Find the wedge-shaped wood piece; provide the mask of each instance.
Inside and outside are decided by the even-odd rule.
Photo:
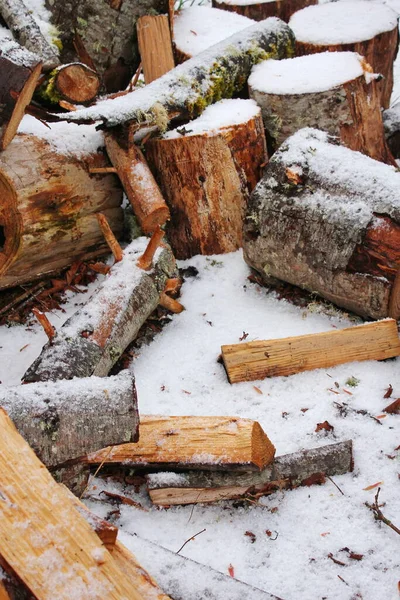
[[[232,417],[203,417],[185,416],[169,417],[140,415],[140,437],[138,443],[125,444],[90,454],[85,461],[91,464],[103,463],[107,464],[118,463],[134,466],[169,468],[174,467],[185,468],[240,471],[262,469],[274,459],[275,448],[257,421]]]
[[[76,600],[139,600],[143,598],[132,581],[127,578],[87,522],[66,498],[65,494],[17,431],[4,410],[0,408],[0,425],[2,433],[0,443],[0,554],[38,600]]]
[[[167,15],[146,15],[139,18],[137,24],[137,31],[139,50],[143,67],[144,76],[146,84],[150,83],[175,67],[172,47],[171,36],[168,19]]]
[[[225,345],[221,347],[223,360],[230,383],[255,380],[275,376],[285,376],[309,370],[330,367],[348,362],[368,360],[382,360],[400,355],[400,342],[397,330],[397,322],[391,319],[381,321],[335,331],[272,340],[248,342],[243,344]]]
[[[290,489],[315,483],[323,483],[326,476],[331,476],[344,474],[353,470],[353,463],[352,440],[337,443],[285,455],[278,457],[260,473],[234,474],[230,473],[193,471],[185,473],[155,473],[147,475],[147,482],[149,494],[154,504],[162,506],[197,503],[204,503],[243,498],[257,498],[261,496],[270,494],[280,489]]]

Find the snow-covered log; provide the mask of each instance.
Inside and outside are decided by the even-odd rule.
[[[318,0],[270,0],[266,1],[254,0],[212,0],[212,6],[223,10],[237,13],[256,21],[260,21],[269,17],[277,17],[287,22],[294,13],[310,5],[317,4]]]
[[[263,178],[256,187],[250,199],[244,229],[244,256],[248,264],[260,272],[265,281],[282,280],[317,293],[340,306],[364,316],[377,319],[390,316],[396,319],[400,316],[399,270],[400,266],[400,174],[394,168],[332,143],[326,133],[313,129],[304,129],[289,138],[274,155],[267,167]]]
[[[347,2],[332,2],[304,8],[293,15],[288,23],[296,36],[296,53],[300,55],[330,51],[353,51],[363,56],[374,72],[384,76],[378,84],[382,108],[388,108],[393,86],[393,64],[397,54],[399,36],[397,15],[390,7],[376,1],[366,6],[364,0],[352,0]]]
[[[172,113],[191,118],[197,116],[209,105],[223,98],[230,97],[244,88],[252,66],[268,58],[286,58],[294,53],[294,37],[290,28],[281,20],[273,18],[253,25],[219,43],[182,64],[144,88],[117,98],[104,100],[91,107],[65,114],[64,118],[72,121],[83,122],[103,121],[106,127],[112,127],[128,122],[139,125],[144,123],[157,125],[161,129],[166,128],[168,121],[168,114]]]
[[[250,95],[262,109],[263,120],[272,145],[276,149],[285,139],[304,127],[313,127],[323,130],[340,139],[342,143],[353,150],[359,151],[377,160],[393,165],[394,161],[388,149],[384,135],[379,94],[376,85],[376,77],[363,57],[351,52],[326,52],[279,61],[272,60],[263,62],[253,68],[249,81]]]
[[[69,318],[57,333],[52,342],[45,345],[40,355],[34,362],[23,377],[25,382],[71,379],[75,377],[106,376],[127,346],[133,341],[142,325],[157,306],[166,282],[175,272],[175,260],[170,249],[166,247],[157,250],[152,271],[144,271],[136,264],[148,241],[146,238],[140,238],[130,244],[124,251],[123,260],[114,264],[110,272],[86,305]]]
[[[85,141],[85,132],[77,134],[73,153],[53,147],[49,141],[29,134],[19,133],[0,157],[0,289],[36,279],[46,274],[59,271],[79,259],[88,259],[105,253],[107,248],[95,214],[100,212],[105,214],[115,234],[119,236],[123,230],[122,191],[114,175],[90,175],[90,167],[101,167],[109,164],[105,151],[98,151]],[[65,132],[61,130],[59,143],[62,147]]]
[[[153,503],[161,506],[198,503],[203,503],[242,498],[256,498],[270,494],[279,489],[290,489],[324,482],[326,476],[332,476],[344,474],[353,470],[352,440],[350,440],[308,450],[304,450],[278,457],[260,473],[240,473],[207,472],[195,471],[184,473],[156,473],[147,475],[147,486]]]
[[[242,223],[249,194],[261,177],[262,166],[267,162],[266,144],[260,108],[252,100],[224,100],[208,108],[198,119],[181,128],[169,132],[159,139],[152,140],[146,145],[147,155],[155,173],[171,212],[171,219],[166,226],[171,245],[177,258],[184,259],[197,254],[218,254],[235,250],[242,246]]]

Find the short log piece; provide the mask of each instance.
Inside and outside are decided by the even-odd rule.
[[[146,15],[139,18],[136,25],[137,29],[138,42],[145,82],[147,85],[174,68],[175,64],[172,49],[171,34],[169,26],[168,16],[164,15]]]
[[[160,506],[181,505],[196,503],[205,503],[243,498],[253,499],[270,494],[280,489],[291,489],[316,483],[324,483],[325,477],[345,474],[353,470],[353,462],[352,441],[349,440],[308,450],[304,450],[278,457],[260,473],[234,474],[230,473],[193,471],[184,473],[154,473],[146,475],[147,485],[150,497],[153,503]]]
[[[234,417],[168,417],[141,415],[139,443],[126,444],[112,448],[107,448],[89,455],[84,461],[89,464],[115,464],[122,463],[127,466],[168,469],[173,468],[242,471],[262,469],[274,459],[275,449],[258,422]]]
[[[240,0],[227,0],[223,1],[217,0],[212,0],[212,6],[219,9],[236,13],[257,21],[261,21],[269,17],[277,17],[287,22],[294,13],[308,6],[317,4],[319,0],[260,0],[245,0],[245,3]]]
[[[171,219],[167,226],[167,233],[176,257],[180,259],[185,259],[197,254],[217,254],[234,251],[242,246],[242,222],[249,194],[261,176],[261,171],[267,160],[266,144],[260,110],[254,102],[246,100],[225,100],[207,109],[197,120],[166,134],[163,138],[151,140],[146,146],[147,155],[171,212]]]
[[[274,283],[279,279],[318,294],[339,306],[368,318],[379,319],[389,317],[400,318],[400,291],[396,285],[400,268],[400,249],[398,242],[400,219],[400,205],[398,191],[400,183],[400,175],[394,168],[332,143],[326,133],[313,129],[304,129],[287,139],[285,143],[273,156],[266,168],[264,176],[251,195],[244,227],[244,256],[248,264],[260,272],[265,282]]]
[[[275,150],[291,135],[303,127],[315,127],[339,138],[343,144],[353,150],[359,151],[375,159],[390,164],[395,164],[387,145],[384,135],[379,94],[377,90],[376,76],[364,59],[355,53],[347,52],[326,52],[281,61],[269,60],[254,66],[249,81],[249,89],[250,97],[254,98],[262,110],[263,120],[272,146]]]
[[[170,249],[166,247],[158,249],[155,256],[153,269],[147,272],[139,268],[136,264],[147,243],[147,238],[139,238],[130,244],[124,251],[123,259],[113,265],[112,269],[88,303],[68,319],[56,334],[52,342],[45,345],[40,355],[30,367],[23,377],[24,382],[48,381],[94,376],[105,377],[125,349],[135,338],[140,328],[157,306],[167,280],[174,275],[176,267],[174,258]]]
[[[89,167],[100,167],[109,164],[104,152],[83,155],[62,154],[56,150],[45,140],[31,135],[19,133],[12,143],[0,156],[0,289],[13,286],[40,278],[47,274],[58,272],[78,259],[85,260],[107,253],[107,246],[98,225],[96,214],[100,212],[104,213],[115,235],[120,236],[123,230],[122,191],[114,175],[90,175]]]
[[[276,376],[286,376],[314,369],[330,367],[349,362],[368,360],[382,360],[400,355],[400,342],[397,330],[397,324],[395,320],[390,319],[335,331],[271,340],[250,342],[241,344],[225,345],[221,347],[223,361],[230,383],[236,383],[244,381],[251,381]]]
[[[93,69],[82,63],[71,63],[66,65],[62,65],[51,72],[39,89],[38,94],[40,98],[52,104],[57,104],[61,101],[65,101],[74,104],[89,104],[95,99],[99,91],[100,85],[100,79],[97,73]]]
[[[393,65],[398,49],[399,37],[397,15],[390,7],[380,3],[375,3],[368,5],[368,11],[363,0],[352,0],[345,3],[338,3],[334,2],[305,8],[294,14],[288,23],[296,36],[296,51],[297,55],[309,54],[330,51],[353,51],[364,57],[375,73],[381,74],[384,78],[377,84],[382,108],[389,108],[393,84]]]

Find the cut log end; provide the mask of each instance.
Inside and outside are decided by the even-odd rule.
[[[55,80],[55,86],[58,92],[69,102],[83,104],[93,101],[98,93],[100,86],[99,76],[91,69],[85,65],[77,62],[76,64],[66,65],[60,68],[57,73]]]

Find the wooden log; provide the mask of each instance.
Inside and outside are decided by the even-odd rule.
[[[79,122],[103,121],[105,127],[113,127],[128,122],[139,125],[143,121],[150,125],[157,125],[161,130],[165,130],[168,120],[168,113],[180,114],[183,118],[192,118],[197,116],[209,105],[223,98],[230,97],[235,93],[243,90],[252,66],[265,58],[284,58],[292,55],[294,47],[293,33],[285,23],[274,18],[256,24],[230,37],[174,69],[142,89],[136,90],[122,97],[102,101],[93,106],[63,115],[64,119]]]
[[[223,361],[230,383],[255,380],[275,376],[285,376],[309,370],[331,367],[348,362],[368,360],[382,360],[400,355],[400,342],[397,330],[397,325],[395,319],[390,319],[349,328],[321,333],[263,341],[257,341],[240,344],[226,345],[221,347]]]
[[[198,254],[218,254],[235,250],[242,246],[242,225],[245,208],[249,194],[261,176],[261,169],[267,159],[266,144],[260,111],[254,102],[246,100],[225,100],[207,109],[197,120],[166,134],[163,138],[151,140],[146,146],[148,158],[155,172],[171,211],[171,219],[167,226],[167,232],[176,258],[185,259]]]
[[[76,156],[60,153],[45,140],[34,136],[20,133],[15,137],[13,143],[0,156],[0,289],[20,284],[60,270],[70,265],[78,259],[84,260],[107,253],[107,246],[98,225],[96,214],[101,212],[106,215],[112,229],[118,237],[123,231],[122,192],[114,175],[89,175],[89,168],[107,165],[107,158],[103,152]]]
[[[93,69],[82,63],[71,63],[69,64],[60,66],[51,72],[42,84],[37,92],[40,98],[52,104],[58,104],[62,101],[69,102],[75,104],[89,104],[95,99],[99,91],[100,85],[100,79],[97,73]]]
[[[398,102],[392,106],[388,109],[383,111],[383,115],[382,113],[385,134],[388,146],[395,159],[400,158],[400,103]]]
[[[274,0],[261,2],[258,0],[251,0],[241,4],[240,0],[228,0],[222,1],[216,0],[212,0],[212,6],[219,9],[236,13],[257,21],[261,21],[269,17],[277,17],[287,22],[294,13],[308,6],[318,4],[317,0]]]
[[[10,39],[4,38],[0,44],[0,68],[3,75],[0,87],[0,150],[4,150],[12,140],[24,115],[25,108],[31,101],[38,80],[41,72],[42,64],[38,57],[23,48],[16,42]]]
[[[98,289],[87,304],[70,317],[57,333],[51,345],[46,344],[41,353],[24,375],[25,382],[71,379],[75,377],[106,376],[123,351],[134,339],[142,325],[157,306],[166,281],[175,273],[175,260],[169,248],[163,248],[157,252],[153,270],[149,272],[142,271],[136,263],[146,244],[148,238],[139,238],[130,244],[124,251],[123,260],[115,264]]]
[[[134,144],[128,144],[124,135],[120,132],[106,132],[105,138],[107,151],[111,161],[117,171],[129,201],[137,217],[142,230],[146,234],[153,233],[157,226],[164,225],[170,216],[168,207],[140,149]]]
[[[204,565],[180,555],[141,537],[136,535],[123,537],[143,567],[150,570],[163,590],[175,600],[197,600],[201,599],[214,600],[220,600],[224,598],[231,600],[282,600],[276,596],[245,583],[235,578],[221,573],[208,566]]]
[[[77,597],[103,600],[105,591],[109,600],[139,600],[144,597],[137,592],[134,583],[127,579],[97,536],[86,521],[65,497],[65,494],[17,431],[4,410],[0,408],[0,421],[2,434],[0,442],[0,513],[0,554],[38,600],[69,600]]]
[[[382,79],[378,85],[382,108],[388,108],[393,86],[393,64],[397,54],[399,35],[398,31],[397,14],[387,6],[377,3],[369,6],[366,12],[364,2],[360,0],[353,0],[345,4],[329,3],[324,5],[310,6],[294,14],[288,23],[296,36],[296,54],[301,55],[329,51],[353,51],[363,56],[374,72],[383,75]]]
[[[217,472],[210,472],[204,473],[197,471],[182,473],[155,473],[146,475],[147,485],[150,497],[154,504],[162,506],[215,502],[221,500],[229,500],[243,498],[254,499],[274,492],[279,489],[291,489],[301,486],[322,482],[326,476],[330,477],[347,473],[353,470],[352,440],[307,450],[303,450],[278,457],[260,473],[253,473],[237,474]]]
[[[65,463],[111,444],[117,444],[137,439],[139,421],[135,383],[132,375],[126,371],[107,379],[94,377],[69,381],[35,383],[0,389],[0,405],[6,410],[20,433],[47,467],[51,467]]]
[[[141,415],[139,443],[127,444],[112,448],[107,448],[91,454],[83,460],[89,464],[110,464],[121,463],[134,467],[187,468],[218,470],[259,470],[272,461],[275,453],[275,448],[257,422],[235,417],[168,417]]]
[[[51,46],[45,38],[33,16],[32,11],[27,8],[22,0],[0,0],[0,14],[13,34],[16,40],[23,46],[38,56],[43,65],[43,70],[51,70],[58,66],[60,62],[58,56],[56,46]]]
[[[139,18],[137,22],[137,31],[139,50],[146,84],[150,83],[175,67],[172,48],[171,35],[169,27],[168,16],[164,15],[146,15]]]
[[[343,144],[353,150],[359,151],[377,160],[391,164],[395,164],[387,145],[384,135],[379,94],[377,89],[376,76],[364,59],[355,53],[345,52],[326,52],[279,61],[266,61],[255,66],[249,79],[249,94],[262,109],[263,120],[272,146],[275,150],[291,135],[303,127],[315,127],[339,138]]]
[[[296,133],[276,152],[266,168],[264,176],[250,198],[244,230],[244,255],[247,262],[262,274],[263,279],[271,283],[282,280],[319,294],[337,305],[366,317],[378,319],[388,317],[399,318],[399,291],[394,284],[396,272],[400,267],[397,239],[400,214],[398,190],[400,175],[393,167],[379,163],[358,153],[334,144],[325,133],[310,128]]]

